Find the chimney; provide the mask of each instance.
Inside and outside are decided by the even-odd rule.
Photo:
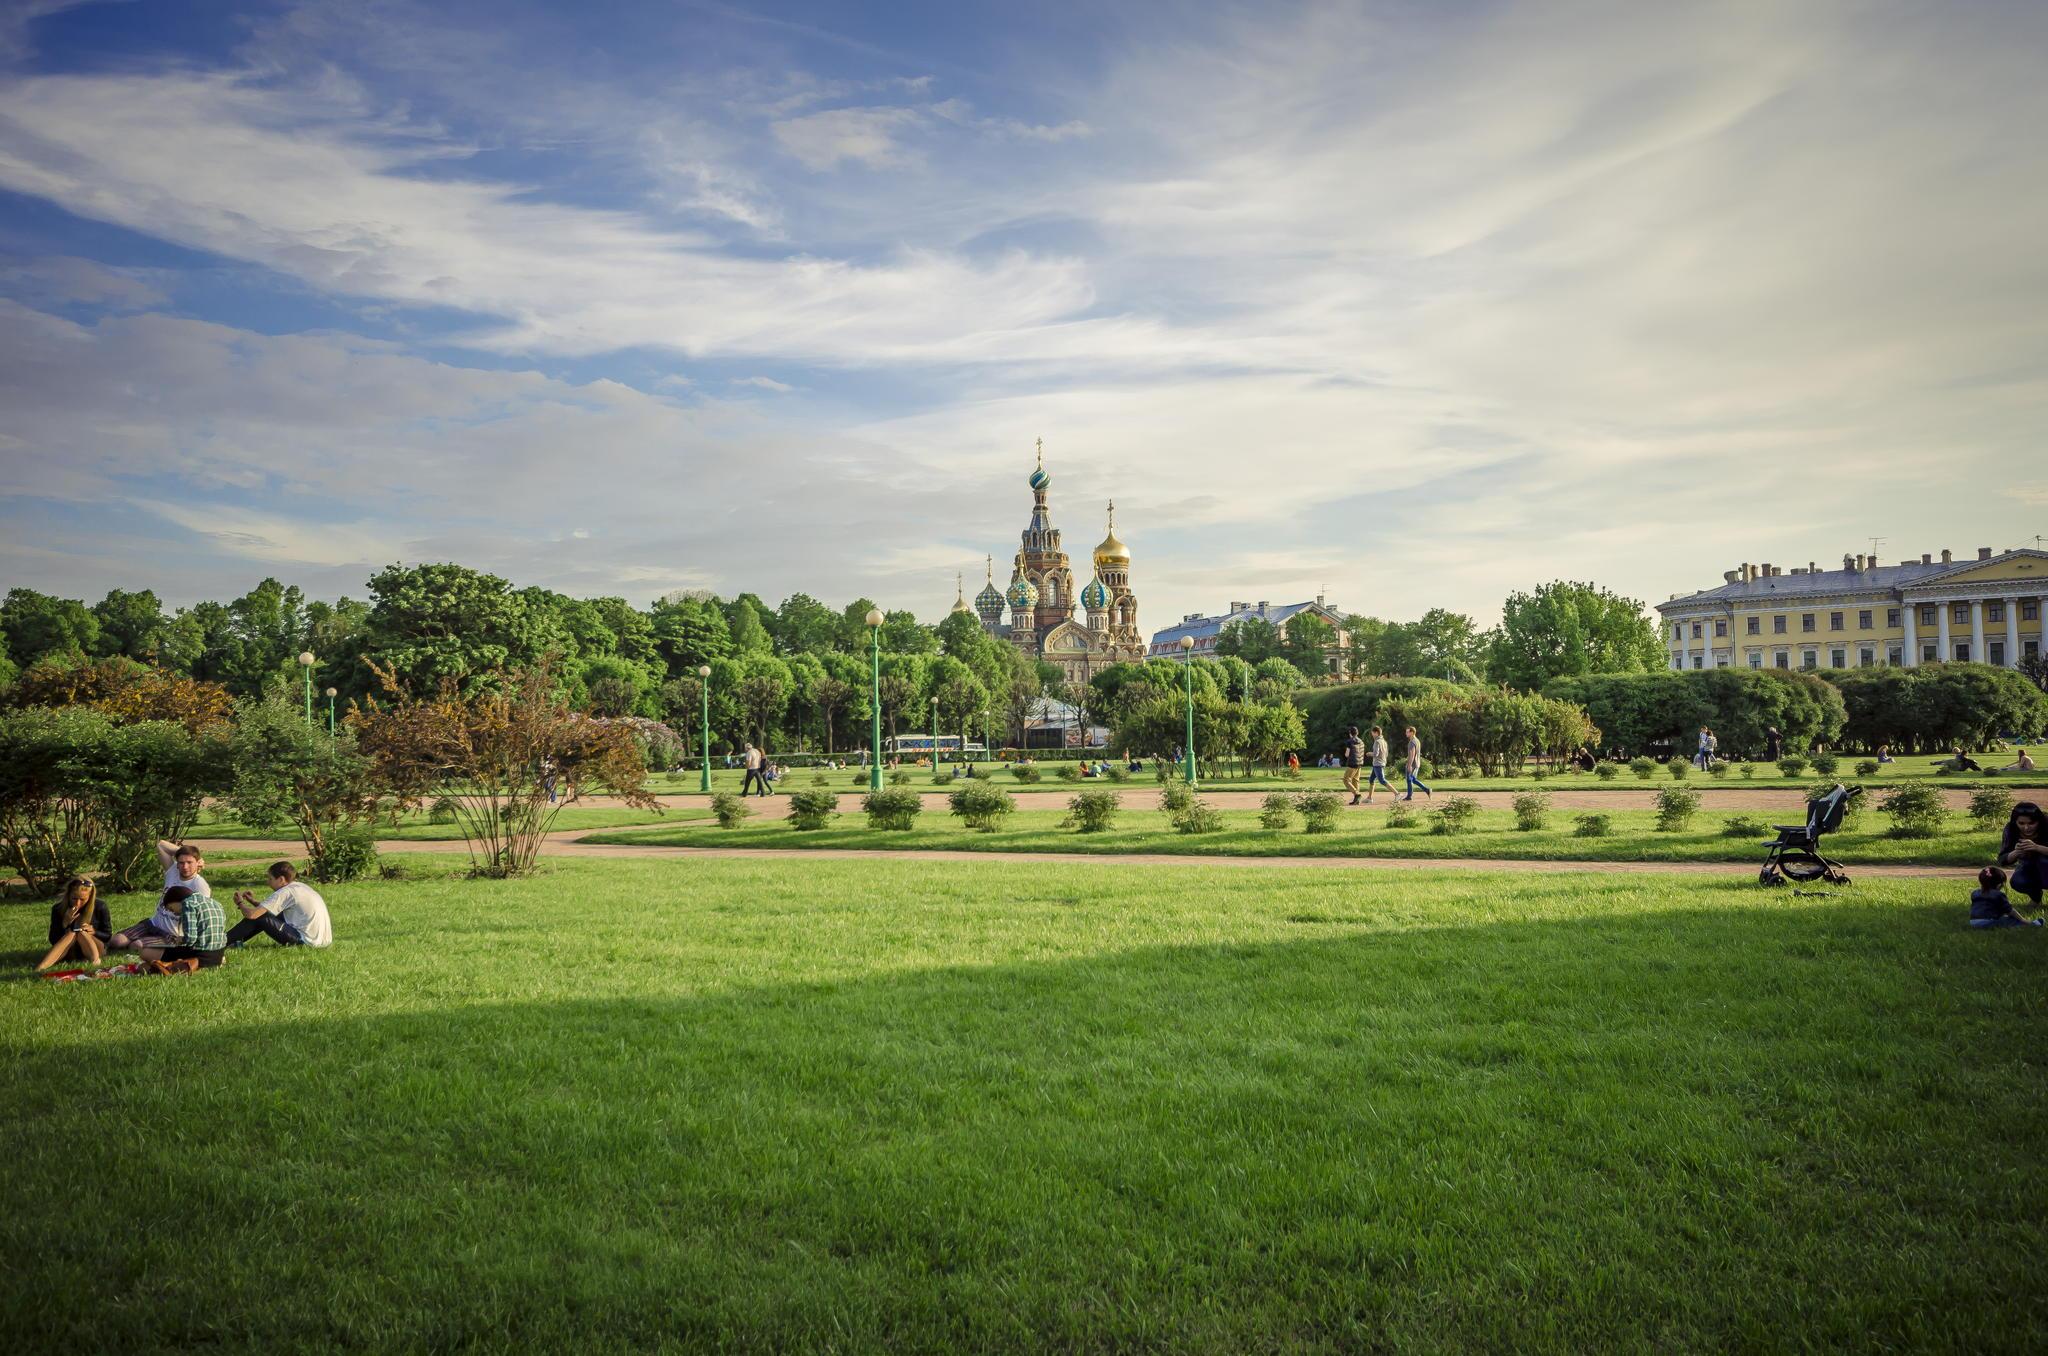
[[[1817,562],[1809,561],[1806,573],[1811,574],[1818,573]]]
[[[1989,560],[1992,555],[1992,551],[1991,547],[1979,546],[1977,558],[1980,560]]]
[[[1233,601],[1229,603],[1226,615],[1232,613],[1248,610],[1250,606],[1249,602]]]
[[[1855,572],[1859,567],[1859,558],[1852,554],[1845,553],[1843,558],[1842,567],[1844,572]]]
[[[1268,600],[1260,600],[1257,605],[1257,611],[1262,618],[1266,616],[1269,606]]]
[[[1925,564],[1932,564],[1932,558],[1930,553],[1923,553],[1920,563]]]
[[[1773,566],[1767,562],[1760,565],[1759,569],[1761,573],[1760,577],[1768,578],[1774,573]]]
[[[1944,564],[1952,563],[1952,553],[1950,549],[1944,548],[1941,553],[1941,562]]]
[[[1791,573],[1796,576],[1803,575],[1811,571],[1797,567],[1793,567]]]
[[[1316,595],[1315,602],[1318,607],[1326,607],[1325,596],[1321,591]]]
[[[1739,582],[1741,575],[1740,570],[1730,570],[1724,572],[1724,582],[1731,583]]]

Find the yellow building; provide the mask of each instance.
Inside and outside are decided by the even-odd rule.
[[[1879,565],[1874,556],[1844,555],[1840,569],[1794,568],[1746,564],[1725,573],[1723,586],[1658,604],[1672,668],[1684,670],[1732,667],[1814,670],[1916,665],[1944,661],[1974,661],[2009,667],[2042,652],[2042,613],[2048,605],[2048,551],[2020,548],[1997,555],[1983,546],[1972,560],[1954,560],[1949,550],[1896,565]]]

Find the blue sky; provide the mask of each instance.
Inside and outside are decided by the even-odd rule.
[[[1885,537],[1884,558],[2028,541],[2048,517],[2038,444],[2048,403],[2048,176],[2040,143],[2048,7],[2013,3],[1160,5],[0,3],[0,581],[86,595],[148,584],[173,603],[237,593],[268,572],[333,597],[392,560],[456,559],[571,592],[649,599],[673,587],[877,598],[936,619],[991,551],[1001,571],[1028,513],[1032,442],[1044,437],[1056,521],[1084,554],[1114,497],[1147,628],[1235,600],[1328,594],[1338,606],[1399,618],[1447,605],[1492,621],[1506,592],[1554,577],[1589,578],[1648,600],[1713,584],[1739,561],[1825,562]]]

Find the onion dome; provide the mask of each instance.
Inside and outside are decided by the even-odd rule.
[[[1036,605],[1038,597],[1037,589],[1028,579],[1020,575],[1012,580],[1008,593],[1008,600],[1013,608],[1030,608]]]
[[[1004,603],[1004,594],[996,589],[991,580],[977,596],[975,602],[978,609],[982,611],[999,611]]]
[[[964,586],[960,576],[956,574],[956,600],[950,611],[955,614],[962,613],[967,613],[971,611],[964,597]]]
[[[1106,538],[1094,548],[1093,559],[1098,567],[1110,568],[1129,565],[1131,557],[1129,549],[1114,533],[1114,506],[1112,501],[1109,506],[1109,529]]]
[[[1082,590],[1081,599],[1083,606],[1092,612],[1102,610],[1106,605],[1110,596],[1107,589],[1099,578],[1095,578]]]
[[[1049,484],[1049,476],[1043,468],[1043,442],[1042,438],[1037,441],[1038,465],[1028,479],[1028,484],[1034,492],[1044,490]]]

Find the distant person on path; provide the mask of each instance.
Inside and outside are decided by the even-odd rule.
[[[1969,926],[1978,929],[2043,926],[2043,919],[2030,920],[2019,914],[2002,888],[2006,880],[2006,873],[1996,866],[1983,868],[1979,874],[1979,888],[1971,893]]]
[[[68,880],[62,897],[52,906],[49,930],[50,950],[36,966],[37,971],[49,969],[75,950],[83,961],[94,966],[101,960],[111,937],[111,926],[107,908],[98,896],[96,882],[81,874]]]
[[[272,892],[260,901],[247,891],[237,891],[233,898],[244,919],[226,933],[226,946],[239,947],[259,934],[269,936],[277,945],[323,948],[332,943],[331,923],[324,899],[311,885],[297,881],[295,868],[289,860],[273,863],[267,873]]]
[[[137,948],[143,962],[195,960],[201,968],[215,968],[223,962],[227,931],[224,913],[219,902],[207,893],[180,886],[165,890],[162,905],[181,917],[182,939],[176,944],[149,943]]]
[[[2044,888],[2048,883],[2048,832],[2044,832],[2043,813],[2034,802],[2019,802],[2013,806],[2002,834],[1997,861],[2011,872],[2010,884],[2015,891],[2024,895],[2036,906],[2041,904]]]
[[[1780,731],[1774,726],[1768,728],[1766,734],[1766,761],[1775,762],[1783,758],[1783,737]]]
[[[1342,747],[1341,760],[1344,788],[1351,793],[1350,805],[1361,804],[1361,774],[1367,758],[1367,752],[1357,726],[1347,727]]]
[[[1415,790],[1420,788],[1428,798],[1433,799],[1433,792],[1419,777],[1422,758],[1421,744],[1414,727],[1405,727],[1406,745],[1404,768],[1406,780],[1406,794],[1400,798],[1412,801]]]
[[[1999,771],[2015,771],[2030,772],[2036,770],[2036,764],[2023,747],[2017,750],[2017,757],[2014,762],[2003,766]]]
[[[1710,730],[1704,724],[1699,730],[1696,754],[1694,760],[1695,765],[1704,772],[1711,763],[1712,738]]]
[[[745,771],[740,796],[749,795],[750,788],[758,784],[761,796],[769,795],[769,787],[765,772],[765,755],[749,741],[745,744],[742,760]]]
[[[1373,801],[1376,788],[1383,787],[1392,794],[1394,790],[1386,775],[1386,766],[1389,756],[1389,747],[1380,727],[1372,727],[1370,750],[1370,776],[1366,783],[1365,799],[1369,804]]]

